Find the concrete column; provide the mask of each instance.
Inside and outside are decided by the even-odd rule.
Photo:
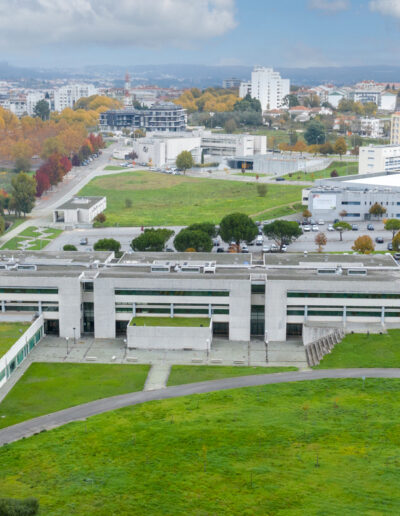
[[[170,308],[170,317],[173,318],[174,316],[174,305],[175,304],[171,303]]]
[[[38,305],[38,310],[40,316],[42,313],[42,302],[43,301],[39,300]]]
[[[1,302],[1,311],[4,312],[5,312],[5,302],[3,299]]]
[[[132,316],[135,317],[136,317],[136,303],[135,301],[132,305]]]
[[[212,306],[210,303],[208,306],[208,313],[210,319],[212,316]]]
[[[384,325],[385,319],[385,308],[386,307],[382,306],[381,313],[381,324]]]
[[[346,323],[347,313],[347,308],[345,305],[343,308],[343,321],[344,325]]]
[[[308,307],[306,304],[304,307],[304,321],[306,322],[308,318]]]

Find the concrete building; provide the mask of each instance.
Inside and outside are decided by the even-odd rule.
[[[53,213],[53,223],[63,223],[67,226],[76,226],[82,224],[84,225],[91,224],[96,216],[101,213],[106,209],[106,197],[75,197],[56,208]]]
[[[235,78],[231,78],[223,80],[223,88],[227,89],[236,88],[240,88],[241,83],[242,83],[241,79]]]
[[[37,103],[42,100],[45,99],[45,93],[43,92],[32,92],[27,94],[26,99],[26,110],[29,116],[35,115],[34,114],[34,110],[35,108]],[[51,102],[49,98],[47,101],[49,105],[49,109],[51,110]]]
[[[248,94],[252,95],[251,94],[252,89],[251,88],[252,84],[251,81],[244,81],[240,83],[239,90],[239,97],[241,98],[243,98]]]
[[[255,67],[252,73],[250,91],[249,90],[249,83],[245,82],[243,86],[240,87],[239,94],[242,98],[248,93],[254,98],[259,100],[263,111],[272,109],[276,109],[284,106],[284,99],[290,92],[290,79],[282,79],[279,73],[274,71],[272,68],[259,67]]]
[[[400,145],[400,112],[399,112],[392,114],[391,120],[391,124],[390,143],[392,145]]]
[[[310,190],[308,203],[308,207],[314,218],[318,219],[333,220],[340,217],[341,211],[346,211],[345,221],[356,221],[371,220],[369,210],[374,203],[380,203],[387,211],[385,217],[390,218],[400,218],[400,174],[387,172],[376,174],[368,174],[361,176],[347,176],[318,180]]]
[[[97,94],[97,89],[91,84],[71,84],[62,87],[54,91],[54,110],[60,112],[66,108],[73,108],[76,101],[83,97],[88,97]]]
[[[370,145],[366,147],[360,147],[359,154],[359,174],[379,173],[386,172],[393,172],[400,171],[400,145]]]
[[[177,132],[186,130],[187,120],[186,110],[180,106],[167,102],[157,104],[148,109],[138,109],[130,108],[119,110],[111,110],[101,113],[100,118],[100,126],[103,131],[108,131],[121,130],[124,128],[128,128],[132,130],[139,128],[152,132],[160,131],[165,132]]]
[[[384,138],[389,123],[389,119],[385,118],[377,118],[362,117],[355,119],[353,125],[352,123],[354,132],[357,132],[361,136],[373,138]]]
[[[119,335],[127,336],[129,346],[135,347],[134,340],[141,346],[157,346],[158,337],[164,341],[167,348],[181,349],[192,345],[190,334],[173,344],[172,337],[159,326],[156,332],[137,333],[127,326],[134,317],[204,317],[204,332],[196,333],[196,343],[202,350],[207,340],[215,336],[228,338],[232,341],[248,342],[258,338],[266,344],[283,342],[291,338],[302,339],[304,346],[309,347],[324,337],[334,336],[335,332],[366,331],[376,332],[400,326],[400,268],[390,255],[357,256],[353,255],[265,255],[263,262],[253,263],[251,254],[218,255],[207,253],[132,253],[115,260],[113,253],[49,252],[28,252],[2,251],[0,259],[0,320],[5,321],[20,314],[43,316],[45,332],[76,339],[85,334],[104,339],[112,339]]]
[[[397,104],[397,95],[393,93],[389,92],[384,92],[380,94],[379,108],[381,111],[385,111],[392,112],[396,110]]]
[[[201,148],[205,156],[215,157],[220,156],[232,157],[235,156],[252,156],[258,154],[266,154],[267,150],[267,137],[262,135],[260,136],[241,134],[225,134],[213,133],[210,131],[203,131],[201,134]]]

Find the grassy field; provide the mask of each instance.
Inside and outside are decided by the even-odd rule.
[[[105,167],[104,166],[104,170],[111,171],[117,171],[121,170],[121,171],[126,169],[126,167],[119,166],[113,165],[109,165]]]
[[[376,334],[352,334],[346,335],[342,342],[338,343],[334,348],[330,354],[326,355],[319,365],[314,368],[318,369],[364,367],[388,367],[396,368],[400,367],[400,330],[389,330],[387,334],[380,335]]]
[[[174,515],[179,516],[238,515],[242,516],[289,515],[294,516],[379,515],[400,513],[399,468],[399,440],[400,380],[355,380],[330,380],[266,386],[206,394],[148,403],[91,418],[0,448],[0,484],[2,496],[20,498],[32,496],[39,498],[42,516]]]
[[[299,180],[304,181],[315,181],[316,179],[329,178],[332,171],[336,170],[339,176],[353,175],[358,174],[358,163],[348,162],[334,162],[327,168],[323,170],[314,172],[295,172],[290,175],[283,176],[286,180],[291,181],[295,181]]]
[[[13,177],[16,177],[17,173],[12,171],[13,170],[0,170],[0,189],[4,189],[7,193],[11,193],[12,192],[12,188],[11,183]],[[31,177],[36,174],[35,173],[34,171],[30,171],[26,173]]]
[[[0,325],[0,359],[30,326],[30,323],[5,323],[1,322]],[[22,332],[18,331],[22,329]]]
[[[217,223],[227,214],[238,211],[251,215],[279,206],[284,206],[300,201],[302,186],[286,185],[268,185],[268,194],[264,197],[258,197],[257,185],[253,183],[243,183],[224,180],[202,179],[143,171],[137,171],[99,177],[94,179],[80,191],[79,195],[107,196],[106,225],[134,226],[169,225],[186,225],[196,222],[209,221]],[[125,208],[125,199],[132,200],[132,208]]]
[[[22,249],[24,243],[28,244],[27,249],[30,250],[40,250],[45,248],[49,242],[59,236],[63,231],[59,229],[48,228],[41,231],[38,227],[30,226],[24,230],[16,237],[12,238],[1,247],[1,249],[16,250]]]
[[[210,319],[205,317],[204,318],[198,317],[199,318],[191,317],[148,317],[145,316],[141,317],[136,317],[131,320],[130,325],[143,326],[147,326],[178,327],[199,327],[203,326],[205,327],[210,325]]]
[[[200,366],[192,365],[188,366],[182,365],[173,365],[169,376],[167,385],[171,386],[218,379],[259,374],[269,374],[290,371],[296,371],[297,367],[252,367],[230,366]]]
[[[92,364],[47,363],[33,363],[10,392],[0,404],[0,428],[14,424],[25,420],[87,402],[106,397],[142,390],[150,367],[146,365]]]

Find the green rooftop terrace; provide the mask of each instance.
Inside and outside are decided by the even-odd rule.
[[[0,358],[5,354],[29,327],[31,323],[24,323],[18,322],[16,323],[0,323]]]
[[[136,317],[131,320],[130,325],[133,326],[149,326],[172,327],[208,327],[210,324],[210,318],[204,318],[174,317],[175,318],[167,317]]]

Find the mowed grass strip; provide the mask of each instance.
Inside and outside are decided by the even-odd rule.
[[[2,357],[30,326],[30,323],[24,323],[20,322],[14,323],[3,323],[3,321],[0,325],[0,358]]]
[[[375,367],[400,368],[400,330],[388,330],[388,334],[352,334],[346,335],[344,339],[334,347],[331,353],[325,356],[318,366],[313,367],[317,369],[346,368],[373,368]]]
[[[169,386],[185,384],[219,379],[260,374],[268,374],[292,371],[297,371],[297,367],[258,367],[226,366],[200,366],[192,365],[188,366],[180,365],[173,365],[169,376],[167,385]]]
[[[134,226],[185,225],[197,222],[210,221],[218,224],[224,216],[233,212],[242,212],[249,215],[265,211],[269,208],[295,203],[301,199],[302,186],[288,185],[268,185],[268,191],[265,197],[258,196],[256,184],[233,181],[184,177],[145,171],[135,171],[95,178],[80,191],[79,195],[90,196],[107,196],[106,225]],[[131,209],[125,206],[126,198],[133,202]]]
[[[0,448],[0,483],[2,496],[16,498],[37,497],[41,505],[40,513],[47,516],[88,515],[92,516],[127,515],[155,516],[220,515],[254,516],[276,515],[311,516],[400,514],[398,446],[400,398],[400,381],[366,379],[364,387],[361,379],[348,380],[342,379],[265,386],[190,396],[173,400],[156,401],[89,418],[86,422],[77,422]]]
[[[47,363],[33,363],[10,392],[0,404],[0,428],[42,415],[64,409],[69,407],[107,397],[142,390],[150,367],[146,365],[92,364]]]

